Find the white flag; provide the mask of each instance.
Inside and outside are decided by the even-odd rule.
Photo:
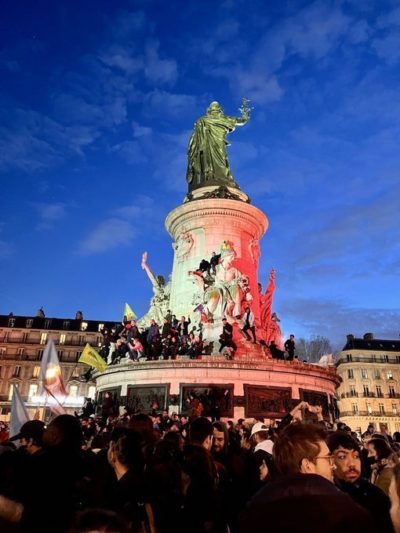
[[[10,427],[9,436],[10,438],[16,435],[20,432],[22,425],[29,421],[29,415],[18,388],[14,383],[13,385],[13,389],[11,409]]]
[[[40,374],[39,376],[44,389],[48,394],[48,404],[51,410],[56,414],[62,414],[66,412],[63,407],[67,394],[64,383],[61,369],[57,353],[53,340],[49,339],[44,351],[41,363]]]

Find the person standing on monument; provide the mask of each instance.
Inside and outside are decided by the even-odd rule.
[[[226,317],[222,319],[222,333],[219,339],[220,345],[219,352],[221,353],[225,347],[231,349],[230,358],[232,358],[237,349],[237,345],[233,342],[233,325],[229,324]]]
[[[250,117],[250,109],[248,106],[248,100],[244,98],[240,110],[243,116],[239,117],[226,116],[222,108],[219,103],[215,101],[211,103],[207,110],[206,114],[201,117],[196,121],[194,131],[189,141],[188,154],[187,180],[189,185],[189,190],[208,185],[222,185],[239,188],[232,176],[227,157],[226,146],[229,144],[226,139],[227,134],[235,130],[236,127],[246,124]]]
[[[242,333],[248,341],[252,341],[250,335],[246,332],[249,330],[251,331],[253,338],[253,343],[257,343],[256,336],[256,332],[254,323],[255,319],[253,312],[251,310],[249,305],[246,305],[243,317],[242,318],[244,324],[241,330]]]
[[[284,345],[285,349],[288,354],[288,356],[287,360],[291,361],[294,359],[295,345],[295,338],[293,334],[291,334],[289,338],[290,339],[287,339]]]

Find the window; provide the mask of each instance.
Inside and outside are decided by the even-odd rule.
[[[23,347],[19,347],[21,348],[18,348],[17,352],[20,357],[24,355],[24,353],[25,349]]]
[[[63,353],[65,353],[61,350],[58,350],[57,353],[59,360],[60,362],[62,358],[63,357]]]
[[[364,392],[364,396],[368,397],[370,393],[369,392],[369,387],[366,385],[363,386]]]
[[[64,330],[68,330],[70,326],[70,322],[69,320],[65,320],[63,323],[63,328]]]
[[[44,350],[40,349],[39,351],[38,349],[37,356],[38,360],[41,360],[44,352]]]
[[[32,397],[37,395],[38,387],[38,385],[36,384],[30,384],[28,394],[28,398],[31,399]]]
[[[21,366],[16,366],[14,369],[13,377],[20,377],[21,370]]]
[[[349,379],[353,379],[354,377],[353,369],[348,369],[348,377]]]
[[[8,323],[8,327],[15,327],[15,325],[16,319],[14,318],[9,318]]]
[[[352,409],[353,415],[357,415],[358,413],[358,408],[357,404],[352,404]]]
[[[384,362],[387,363],[389,362],[389,357],[388,355],[384,355],[383,358]]]
[[[43,333],[41,334],[40,343],[41,345],[45,345],[47,342],[48,337],[48,333]]]
[[[79,341],[79,345],[81,345],[85,344],[85,337],[82,335],[80,335],[78,339]]]
[[[88,327],[88,323],[86,322],[82,322],[80,326],[80,331],[86,331]]]
[[[60,337],[59,344],[65,344],[66,338],[66,334],[60,334]]]
[[[87,396],[91,398],[93,401],[95,398],[96,392],[96,388],[95,386],[91,386],[88,388],[88,392]]]
[[[381,414],[385,414],[385,410],[384,405],[380,403],[379,406],[379,413]]]
[[[375,369],[374,372],[374,379],[378,380],[381,379],[381,373],[379,369]]]
[[[347,354],[347,360],[348,362],[352,362],[352,355],[351,354]]]
[[[104,330],[104,325],[103,323],[99,323],[98,326],[98,332],[102,332],[103,328]]]
[[[394,415],[397,415],[398,413],[397,404],[392,404],[392,411]]]
[[[388,370],[386,374],[387,376],[387,380],[393,380],[393,372],[390,370]]]
[[[396,394],[394,386],[390,385],[392,386],[389,386],[389,397],[395,397]]]
[[[376,386],[376,389],[377,397],[383,397],[381,386]]]
[[[69,396],[73,397],[77,397],[78,390],[78,386],[76,385],[70,385],[69,390]]]
[[[6,353],[6,348],[4,347],[0,347],[0,357],[3,357]]]
[[[354,385],[351,385],[350,388],[350,396],[353,397],[357,396],[356,390]]]
[[[33,319],[27,319],[26,322],[26,328],[31,328],[33,325]]]
[[[49,329],[51,325],[52,320],[50,319],[46,319],[44,323],[44,328]]]
[[[38,378],[40,373],[40,366],[35,366],[33,370],[33,376],[34,378]]]
[[[396,356],[396,363],[399,364],[400,364],[400,356]]]
[[[361,375],[362,379],[368,379],[368,373],[366,369],[361,369]]]
[[[377,359],[375,354],[371,356],[372,358],[372,362],[376,362],[376,358]]]
[[[372,409],[371,404],[367,403],[367,411],[370,415],[372,413]]]
[[[80,372],[81,372],[80,368],[76,367],[73,370],[72,374],[71,375],[72,378],[78,378],[80,376]]]

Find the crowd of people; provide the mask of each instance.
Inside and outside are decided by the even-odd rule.
[[[203,353],[204,345],[200,331],[196,331],[196,325],[190,329],[191,320],[183,316],[179,320],[169,311],[161,326],[152,318],[149,326],[144,329],[140,328],[134,319],[125,319],[121,325],[111,330],[103,329],[103,343],[99,351],[100,355],[111,365],[119,363],[123,360],[136,361],[143,359],[149,360],[168,359],[176,359],[178,355],[187,355],[191,358],[197,358]]]
[[[153,319],[147,328],[140,328],[135,320],[125,318],[121,325],[110,330],[106,329],[102,330],[103,340],[98,352],[110,366],[124,361],[131,361],[169,359],[173,360],[182,355],[188,356],[192,359],[199,359],[202,355],[211,353],[212,348],[203,338],[201,326],[192,325],[190,318],[183,316],[179,319],[168,310],[161,326]],[[285,350],[280,350],[273,341],[268,347],[263,340],[257,341],[254,320],[254,315],[248,304],[244,310],[242,325],[239,331],[246,341],[260,344],[266,348],[273,359],[281,359],[294,360],[295,348],[294,335],[290,335],[284,346]],[[233,359],[237,349],[237,345],[234,341],[233,325],[224,316],[220,335],[218,351],[228,359]]]
[[[79,532],[164,533],[174,532],[207,533],[304,532],[400,532],[400,434],[389,435],[383,430],[377,434],[372,425],[361,435],[340,422],[333,428],[324,421],[321,407],[301,402],[277,423],[256,418],[251,424],[243,419],[222,421],[199,416],[189,418],[165,411],[160,413],[111,416],[107,417],[59,415],[46,426],[39,420],[28,421],[13,439],[3,441],[0,446],[0,531],[7,532],[75,533]],[[306,411],[314,417],[313,422],[304,422]]]

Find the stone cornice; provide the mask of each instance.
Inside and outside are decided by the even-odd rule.
[[[170,212],[167,217],[165,223],[165,227],[174,239],[182,229],[181,225],[187,227],[190,220],[208,217],[227,216],[241,220],[248,224],[252,225],[256,230],[256,234],[258,239],[262,237],[268,228],[268,220],[265,214],[253,205],[226,199],[204,199],[192,203],[182,204]]]
[[[210,356],[206,359],[196,360],[170,360],[144,361],[136,363],[129,363],[110,366],[102,373],[96,373],[94,377],[101,380],[101,377],[121,373],[134,375],[137,372],[161,371],[183,369],[200,369],[248,371],[273,372],[277,374],[306,375],[333,382],[338,386],[339,384],[339,378],[334,367],[321,367],[304,363],[292,363],[283,361],[254,359],[242,360],[227,360],[214,356]]]

